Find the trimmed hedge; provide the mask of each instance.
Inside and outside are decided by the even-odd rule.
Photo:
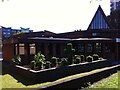
[[[99,55],[95,54],[93,54],[93,58],[94,62],[95,60],[99,60]]]
[[[81,62],[85,61],[85,56],[84,55],[80,55],[81,61]]]
[[[93,57],[89,55],[89,56],[86,57],[86,61],[88,62],[92,62],[93,61]]]
[[[80,63],[81,61],[80,55],[76,55],[75,54],[73,63],[76,64]]]

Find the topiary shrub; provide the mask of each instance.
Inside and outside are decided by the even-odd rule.
[[[75,55],[74,58],[74,62],[72,63],[76,64],[80,63],[81,59],[79,55]]]
[[[20,65],[22,64],[20,55],[15,55],[12,59],[12,60],[15,64]]]
[[[89,55],[89,56],[86,57],[86,61],[88,62],[92,62],[93,61],[93,57]]]
[[[46,63],[42,65],[46,66],[45,67],[45,69],[47,69],[51,67],[51,65],[50,61],[46,61]]]
[[[101,57],[99,57],[99,60],[103,60],[103,58]]]
[[[50,61],[51,63],[51,67],[55,67],[56,66],[58,62],[58,58],[56,57],[52,57]]]
[[[73,49],[72,44],[73,43],[68,43],[66,49],[64,49],[65,54],[65,58],[68,58],[68,63],[69,65],[72,64],[74,55],[75,49]]]
[[[99,60],[99,55],[95,54],[93,54],[93,58],[94,62],[95,60]]]
[[[36,66],[36,65],[35,61],[31,61],[30,66],[30,68],[34,70]]]
[[[84,55],[80,55],[81,61],[81,62],[85,61],[85,56]]]
[[[60,66],[67,66],[68,64],[67,58],[61,58]]]

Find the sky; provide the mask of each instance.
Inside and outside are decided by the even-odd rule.
[[[101,0],[103,1],[96,0],[92,0],[92,2],[90,3],[91,0],[7,0],[3,1],[5,2],[0,2],[0,26],[11,27],[14,29],[18,29],[21,27],[25,28],[29,28],[32,30],[37,31],[41,31],[46,30],[57,33],[68,32],[81,29],[84,30],[86,30],[96,11],[99,5],[101,5],[102,8],[106,15],[109,15],[110,13],[110,0]]]

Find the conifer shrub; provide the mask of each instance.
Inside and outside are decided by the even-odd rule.
[[[89,55],[89,56],[86,57],[86,61],[88,62],[92,62],[93,61],[93,57]]]
[[[68,64],[67,58],[61,58],[60,66],[67,66]]]
[[[55,67],[56,66],[58,62],[58,58],[56,57],[52,57],[50,61],[51,63],[51,67]]]
[[[99,60],[103,60],[103,58],[101,57],[99,57]]]
[[[65,57],[66,58],[68,59],[68,64],[71,65],[72,64],[74,55],[75,49],[73,49],[72,43],[68,43],[66,49],[64,49]]]
[[[93,54],[93,58],[94,62],[95,60],[99,60],[99,55],[97,54]]]
[[[30,68],[34,70],[36,66],[36,65],[35,61],[31,61],[30,64]]]
[[[51,68],[51,64],[50,61],[46,61],[46,63],[42,65],[46,66],[45,67],[45,69],[47,69]]]
[[[80,55],[81,61],[81,62],[85,61],[85,56],[84,55]]]
[[[72,63],[77,64],[81,62],[81,60],[80,55],[75,55],[74,58],[74,62]]]

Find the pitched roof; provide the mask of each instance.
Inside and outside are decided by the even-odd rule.
[[[91,19],[91,23],[89,25],[87,30],[90,29],[110,29],[111,28],[107,20],[107,18],[105,14],[100,5],[99,6],[92,20]]]

